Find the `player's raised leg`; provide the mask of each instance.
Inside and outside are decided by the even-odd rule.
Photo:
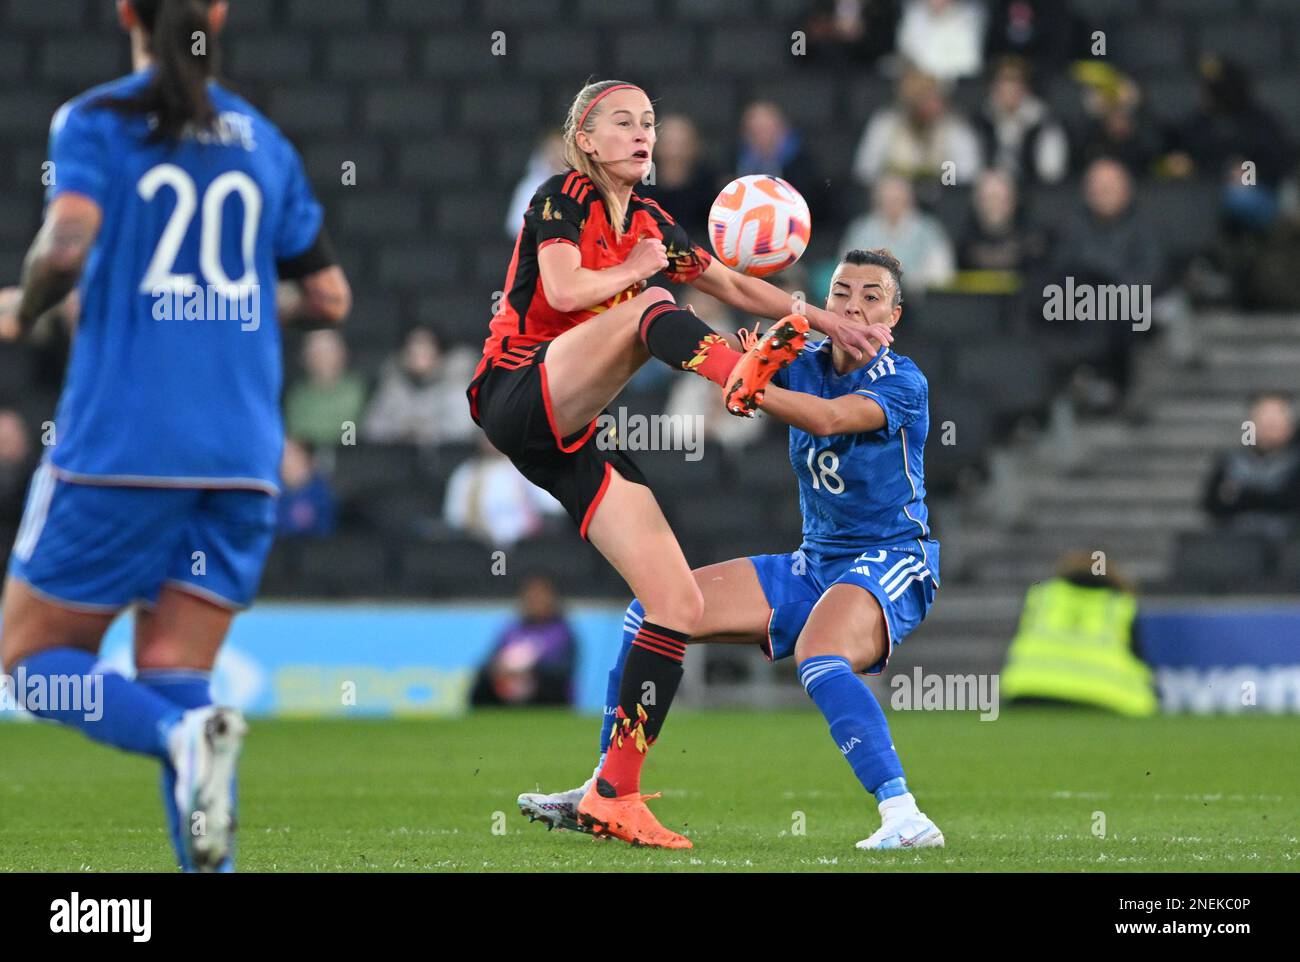
[[[653,357],[680,371],[689,371],[709,378],[721,386],[743,356],[693,313],[678,307],[668,289],[652,286],[634,297],[560,334],[549,346],[546,357],[548,391],[558,433],[563,437],[581,430],[613,401],[639,367]]]
[[[918,809],[909,788],[882,708],[856,674],[881,662],[887,655],[890,646],[889,627],[879,601],[869,591],[852,584],[832,584],[813,609],[796,643],[795,653],[800,682],[828,722],[832,737],[864,788],[876,798],[883,826],[857,846],[864,849],[912,848],[943,846],[944,838],[937,826]]]

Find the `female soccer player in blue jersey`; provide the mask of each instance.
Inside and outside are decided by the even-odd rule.
[[[279,409],[282,369],[279,321],[339,324],[350,310],[350,290],[325,237],[323,218],[295,149],[265,117],[212,79],[217,38],[228,15],[224,0],[118,0],[118,19],[130,36],[135,72],[70,100],[54,116],[49,144],[53,175],[43,225],[24,262],[19,303],[0,328],[21,333],[75,289],[79,292],[79,319],[50,449],[34,477],[5,582],[0,657],[19,691],[97,691],[96,704],[27,703],[36,715],[80,729],[95,741],[160,759],[171,838],[182,869],[229,870],[233,867],[234,771],[245,724],[236,710],[211,705],[208,676],[235,612],[251,604],[273,536],[283,433]],[[104,632],[121,609],[136,604],[134,681],[102,669],[95,660]]]
[[[769,661],[795,655],[799,679],[827,721],[836,744],[865,789],[876,797],[883,827],[857,845],[864,849],[942,847],[943,833],[915,806],[880,704],[854,674],[882,672],[892,649],[923,620],[938,587],[939,545],[931,536],[924,496],[923,449],[929,426],[927,381],[914,362],[882,346],[875,356],[856,361],[829,339],[808,346],[788,368],[776,374],[761,401],[762,409],[790,426],[790,456],[799,484],[804,540],[797,552],[735,559],[696,570],[695,577],[705,600],[703,621],[691,643],[758,644]],[[834,272],[825,308],[858,325],[895,327],[901,314],[901,265],[888,251],[849,251]],[[520,810],[553,826],[591,830],[576,808],[587,786],[566,793],[520,795]],[[608,750],[613,729],[610,709],[618,690],[622,659],[643,619],[642,605],[635,600],[627,611],[621,662],[611,673],[600,751]]]

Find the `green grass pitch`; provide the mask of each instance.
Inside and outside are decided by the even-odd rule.
[[[642,790],[664,792],[653,806],[665,824],[690,833],[696,848],[683,852],[644,850],[530,824],[513,805],[520,791],[569,789],[587,777],[594,760],[594,719],[551,711],[494,712],[453,720],[254,721],[242,764],[241,871],[962,871],[1295,871],[1300,868],[1300,765],[1296,765],[1296,720],[1289,717],[1170,717],[1133,721],[1075,710],[1006,709],[997,721],[981,722],[974,713],[890,712],[894,735],[920,803],[946,833],[947,849],[900,853],[858,853],[853,843],[877,828],[877,816],[812,708],[772,713],[676,712],[647,764]],[[162,823],[155,764],[93,745],[77,734],[44,725],[3,723],[0,727],[0,871],[168,871],[171,863]]]

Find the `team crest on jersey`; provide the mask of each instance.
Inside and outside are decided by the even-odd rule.
[[[563,219],[561,213],[558,209],[553,209],[550,198],[546,198],[541,215],[541,220],[546,221]]]

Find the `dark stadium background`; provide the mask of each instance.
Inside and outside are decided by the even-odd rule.
[[[1023,51],[994,30],[1016,16],[1016,3],[992,2],[984,70],[950,88],[953,109],[976,116],[987,96],[991,64],[1003,53],[1023,53],[1035,67],[1033,86],[1070,136],[1071,171],[1061,183],[1023,187],[1026,225],[1065,245],[1080,205],[1082,160],[1093,152],[1075,60],[1103,61],[1142,91],[1135,124],[1152,151],[1135,176],[1138,211],[1160,250],[1161,276],[1150,279],[1176,316],[1128,339],[1133,366],[1127,391],[1108,398],[1077,373],[1114,347],[1105,324],[1043,320],[1041,287],[1054,281],[1047,266],[1018,278],[1019,294],[939,291],[908,298],[896,348],[920,362],[931,383],[931,440],[926,453],[931,518],[943,546],[943,587],[933,613],[910,644],[944,670],[995,671],[1001,663],[1028,584],[1048,576],[1063,552],[1100,552],[1141,584],[1144,604],[1179,597],[1229,607],[1243,592],[1290,596],[1300,589],[1300,543],[1218,532],[1202,508],[1203,489],[1217,453],[1238,444],[1250,394],[1264,388],[1293,389],[1300,364],[1300,293],[1257,286],[1249,266],[1255,256],[1292,257],[1300,288],[1296,210],[1280,214],[1267,230],[1228,225],[1219,213],[1224,180],[1220,170],[1176,170],[1165,160],[1197,107],[1205,55],[1226,54],[1246,69],[1259,105],[1293,144],[1300,136],[1300,6],[1290,0],[1076,0],[1022,5],[1051,14],[1054,26]],[[753,99],[776,101],[802,135],[819,181],[795,186],[823,199],[805,275],[836,255],[842,231],[868,204],[849,168],[866,124],[894,96],[892,27],[880,34],[879,48],[791,56],[791,31],[807,28],[815,3],[787,0],[231,0],[222,74],[290,136],[304,157],[356,298],[345,332],[352,369],[371,390],[410,325],[431,325],[447,347],[479,348],[512,250],[502,222],[538,138],[557,127],[582,82],[611,76],[645,85],[663,116],[678,112],[694,120],[719,187],[734,175],[739,119]],[[447,532],[438,521],[449,476],[474,450],[472,441],[419,447],[362,442],[319,452],[341,510],[330,537],[281,540],[266,572],[263,599],[496,600],[506,605],[520,582],[491,575],[488,544]],[[127,43],[108,0],[0,0],[0,282],[14,284],[41,213],[40,175],[50,117],[64,99],[129,70]],[[783,431],[772,426],[738,458],[713,449],[695,463],[676,453],[639,454],[693,563],[796,547],[799,519]],[[627,590],[595,553],[561,525],[509,549],[513,571],[549,571],[567,596],[626,604]],[[36,349],[0,344],[0,404],[20,411],[34,446],[57,396],[67,339],[54,335]],[[707,678],[761,700],[772,696],[768,674],[755,657],[710,651]],[[928,184],[917,197],[955,239],[966,229],[972,187]],[[1271,175],[1279,196],[1295,204],[1297,173],[1293,151]],[[667,384],[626,396],[631,411],[662,411]],[[301,333],[286,334],[286,385],[301,379]],[[0,544],[8,551],[17,517],[0,518]],[[1106,57],[1088,54],[1094,30],[1106,34]],[[493,31],[504,31],[506,56],[490,55]],[[945,421],[956,425],[956,444],[937,443]],[[341,182],[346,162],[355,163],[355,186]]]

